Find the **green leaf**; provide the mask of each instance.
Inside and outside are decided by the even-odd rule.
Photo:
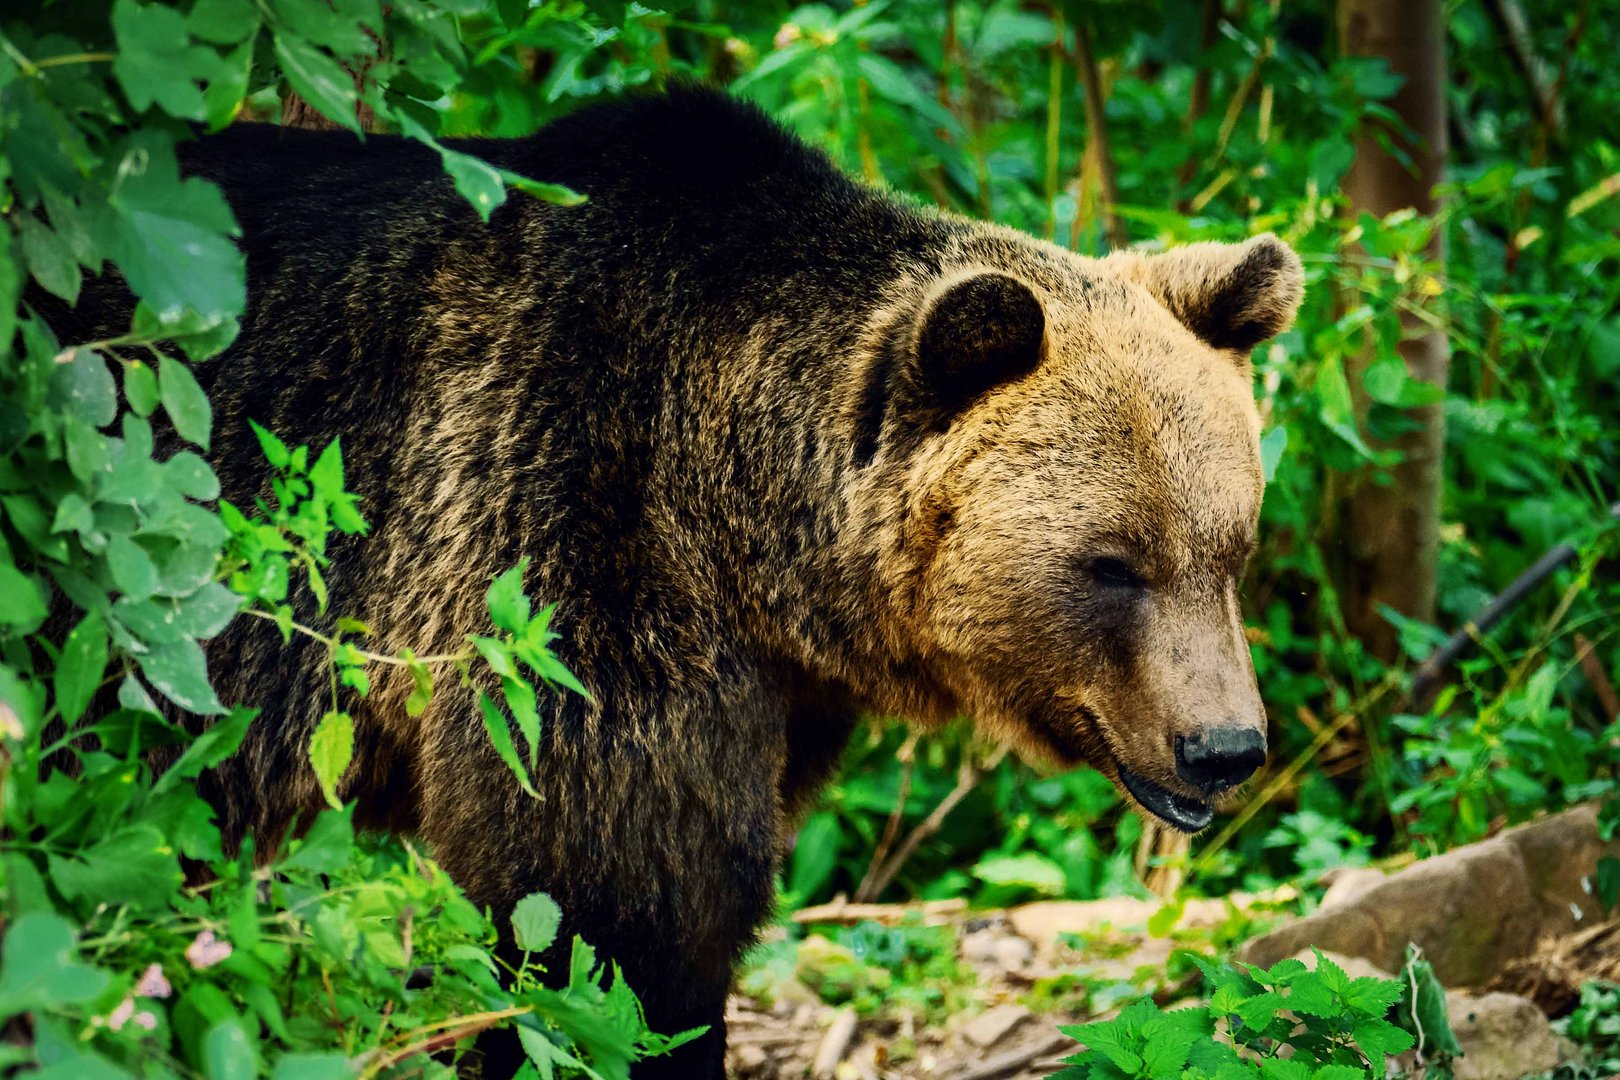
[[[168,903],[183,881],[177,853],[162,831],[150,824],[137,824],[111,834],[69,856],[51,855],[48,860],[51,878],[63,895],[71,900],[82,899],[115,905],[127,904],[146,909],[155,909]]]
[[[315,495],[323,501],[330,503],[344,495],[344,475],[340,442],[340,438],[334,438],[319,455],[314,465],[309,471],[309,476]]]
[[[328,711],[321,719],[310,740],[309,757],[324,796],[328,804],[335,809],[343,806],[337,791],[337,784],[353,760],[354,748],[354,721],[348,713],[339,711]]]
[[[405,702],[406,715],[413,717],[420,716],[426,709],[431,700],[433,692],[433,682],[431,672],[426,665],[416,660],[414,653],[408,649],[402,649],[400,655],[407,663],[414,685],[413,690]]]
[[[139,657],[142,671],[149,683],[171,701],[187,711],[203,715],[213,715],[225,712],[209,681],[206,662],[203,652],[196,642],[186,639],[177,642],[151,645],[147,653]]]
[[[204,1071],[209,1080],[253,1080],[259,1075],[257,1046],[239,1020],[232,1018],[214,1025],[204,1039],[203,1048]]]
[[[274,47],[277,59],[292,88],[327,118],[357,133],[360,129],[356,116],[357,93],[353,76],[333,58],[301,38],[285,32],[275,34]]]
[[[187,19],[187,25],[193,37],[220,44],[235,44],[246,40],[255,33],[259,25],[259,14],[250,0],[197,0]]]
[[[546,893],[538,892],[528,895],[516,904],[511,919],[516,943],[519,949],[530,952],[541,952],[550,947],[556,936],[561,923],[562,913],[557,904]]]
[[[1455,1056],[1461,1054],[1462,1050],[1451,1027],[1444,989],[1432,966],[1415,946],[1408,944],[1405,963],[1399,980],[1402,988],[1402,998],[1397,1013],[1401,1026],[1415,1035],[1421,1033],[1425,1047],[1431,1056],[1435,1052]]]
[[[322,811],[306,834],[295,845],[291,854],[278,864],[283,871],[306,870],[318,873],[330,873],[342,868],[349,863],[353,855],[352,805],[339,810],[335,809]]]
[[[205,114],[209,131],[217,131],[229,124],[239,112],[249,87],[256,41],[256,33],[225,57],[218,76],[204,89]],[[188,354],[194,359],[219,351],[211,343],[199,347],[187,347]],[[233,326],[231,336],[236,332]]]
[[[125,398],[131,410],[141,417],[149,416],[159,403],[159,391],[157,377],[151,367],[138,360],[131,360],[124,365],[124,390]]]
[[[1402,987],[1397,981],[1368,976],[1355,979],[1342,991],[1342,997],[1347,1007],[1354,1011],[1370,1016],[1382,1017],[1401,997]]]
[[[1033,852],[1007,856],[994,856],[981,860],[972,870],[973,875],[992,885],[1011,886],[1023,886],[1045,895],[1059,895],[1064,888],[1066,877],[1061,867],[1052,858]]]
[[[89,423],[71,413],[63,414],[63,433],[66,455],[70,471],[85,486],[92,489],[99,475],[110,467],[109,441]]]
[[[1284,1005],[1281,995],[1273,991],[1268,991],[1243,1000],[1234,1010],[1246,1027],[1257,1031],[1265,1029]]]
[[[97,997],[107,986],[110,976],[78,962],[74,930],[70,924],[54,913],[34,912],[22,916],[7,927],[0,953],[0,1018],[10,1017],[22,1012],[83,1004]]]
[[[506,170],[501,170],[501,176],[507,185],[545,202],[566,207],[581,205],[587,201],[587,196],[564,185],[534,180]]]
[[[0,505],[4,506],[8,522],[34,550],[58,562],[67,562],[69,555],[69,548],[65,538],[51,533],[51,520],[37,499],[26,493],[0,495]]]
[[[160,399],[176,431],[181,437],[205,450],[209,448],[212,411],[208,399],[189,367],[182,361],[165,356],[161,363],[159,375]]]
[[[147,552],[142,546],[128,536],[119,535],[109,538],[104,556],[114,584],[128,599],[137,600],[150,596],[159,586],[159,574],[156,566]]]
[[[1620,899],[1620,858],[1606,856],[1598,860],[1593,884],[1596,897],[1605,914],[1611,913]]]
[[[153,788],[154,795],[160,794],[182,780],[194,778],[206,769],[214,767],[235,753],[245,736],[248,726],[257,714],[257,710],[237,706],[225,719],[213,723],[191,742],[176,761],[158,779]]]
[[[495,578],[487,592],[487,603],[493,623],[500,629],[515,635],[523,633],[529,621],[530,603],[523,590],[523,578],[529,560],[525,556],[513,567]]]
[[[29,271],[43,288],[66,301],[70,305],[76,303],[81,282],[80,268],[69,245],[63,238],[33,215],[27,212],[12,215],[18,234],[18,248]]]
[[[479,704],[486,731],[497,754],[508,766],[524,792],[534,797],[539,797],[532,785],[528,773],[515,749],[507,720],[493,700],[485,693],[480,693]]]
[[[506,200],[506,188],[502,171],[475,156],[439,147],[443,166],[452,179],[456,189],[473,207],[482,219],[487,221],[491,213]]]
[[[105,359],[95,350],[80,348],[71,351],[66,362],[59,358],[51,373],[49,402],[65,409],[95,428],[106,427],[117,416],[117,389]]]
[[[141,4],[133,0],[115,0],[112,10],[112,24],[119,48],[112,69],[134,109],[141,112],[156,104],[172,116],[200,121],[204,115],[202,95],[194,80],[193,71],[207,50],[192,46],[184,17],[173,8],[161,3]]]
[[[1286,427],[1278,426],[1266,432],[1260,442],[1261,461],[1264,480],[1269,484],[1274,479],[1276,471],[1288,444],[1288,433]]]
[[[313,44],[330,50],[339,57],[350,58],[372,55],[376,50],[376,39],[366,28],[381,29],[381,12],[376,0],[347,0],[334,4],[327,0],[271,0],[271,6],[287,29]]]
[[[1415,1040],[1411,1034],[1380,1018],[1364,1018],[1354,1025],[1353,1038],[1367,1058],[1375,1077],[1384,1077],[1386,1069],[1385,1055],[1398,1055],[1411,1048]]]
[[[360,1067],[340,1053],[289,1053],[278,1059],[271,1073],[271,1080],[352,1080],[360,1075]]]
[[[99,685],[108,661],[107,633],[103,617],[92,610],[86,614],[65,640],[54,673],[54,686],[57,707],[65,724],[72,725],[83,715]]]
[[[271,466],[277,469],[286,469],[291,460],[291,454],[284,442],[274,434],[257,423],[250,419],[249,424],[257,439],[263,454]]]
[[[150,129],[130,136],[122,148],[121,182],[106,202],[109,251],[134,292],[164,324],[179,322],[188,310],[197,317],[186,325],[194,327],[223,323],[241,311],[245,300],[244,257],[230,239],[238,230],[220,189],[197,177],[181,179],[172,141]]]
[[[44,598],[35,579],[25,574],[9,562],[0,562],[0,624],[16,627],[23,632],[31,632],[44,622],[47,613]]]
[[[520,678],[501,678],[503,695],[513,718],[516,722],[527,746],[529,767],[533,769],[537,762],[540,728],[535,690],[532,685]]]
[[[1384,355],[1368,366],[1363,376],[1363,384],[1369,397],[1376,401],[1400,408],[1410,408],[1439,403],[1445,399],[1445,387],[1413,377],[1399,356]]]
[[[799,830],[794,842],[789,865],[788,890],[802,902],[816,895],[835,870],[843,841],[844,830],[836,814],[829,811],[820,811],[809,816]]]

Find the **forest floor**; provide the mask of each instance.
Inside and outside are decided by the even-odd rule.
[[[1084,902],[1040,902],[994,912],[970,912],[959,902],[906,905],[830,905],[798,912],[793,921],[811,932],[794,944],[784,932],[762,946],[732,999],[728,1016],[731,1075],[742,1080],[815,1077],[848,1080],[947,1078],[951,1080],[1019,1080],[1048,1075],[1079,1047],[1056,1028],[1106,1016],[1119,1005],[1148,993],[1164,1003],[1185,998],[1198,987],[1197,969],[1174,953],[1189,950],[1212,956],[1294,906],[1291,889],[1272,896],[1190,901],[1173,911],[1154,901],[1124,898]]]
[[[797,911],[752,954],[728,1008],[729,1072],[735,1080],[1027,1080],[1055,1073],[1081,1047],[1057,1028],[1107,1018],[1127,1003],[1150,994],[1159,1005],[1193,1004],[1203,982],[1188,953],[1269,964],[1291,955],[1315,964],[1308,945],[1319,945],[1353,976],[1393,977],[1410,942],[1417,942],[1448,989],[1447,1009],[1466,1056],[1455,1063],[1458,1080],[1502,1080],[1546,1073],[1581,1056],[1548,1022],[1574,1008],[1581,986],[1595,980],[1620,981],[1620,920],[1605,921],[1591,890],[1597,858],[1620,851],[1620,840],[1600,842],[1592,807],[1583,807],[1399,869],[1358,868],[1337,872],[1309,887],[1310,901],[1293,887],[1220,899],[1045,901],[994,911],[969,911],[963,901],[893,905],[837,903]]]

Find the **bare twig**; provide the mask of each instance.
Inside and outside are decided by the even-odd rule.
[[[1448,668],[1465,654],[1493,627],[1557,570],[1576,558],[1578,551],[1573,545],[1565,543],[1550,549],[1480,610],[1476,616],[1455,632],[1420,665],[1414,676],[1411,693],[1412,700],[1422,706],[1430,699]],[[1620,502],[1610,508],[1609,515],[1612,520],[1620,520]]]
[[[1197,123],[1207,111],[1212,73],[1208,55],[1215,43],[1222,14],[1222,0],[1205,0],[1202,11],[1199,46],[1199,57],[1190,92],[1184,130],[1190,144]],[[1183,187],[1191,182],[1197,174],[1197,154],[1189,153],[1179,170],[1177,178],[1178,187]],[[1185,214],[1188,208],[1184,205],[1179,209]]]
[[[981,765],[974,760],[972,748],[965,749],[956,784],[929,815],[912,830],[900,847],[881,868],[872,883],[872,895],[880,895],[919,846],[938,831],[949,814],[977,785],[986,773],[994,769],[1006,755],[1008,748],[1003,744]]]
[[[1558,89],[1546,65],[1535,51],[1527,18],[1517,0],[1486,0],[1485,6],[1496,23],[1514,63],[1530,92],[1541,121],[1560,141],[1563,137],[1564,121],[1562,103]]]
[[[925,920],[944,918],[967,910],[967,902],[963,897],[943,900],[904,904],[855,903],[841,899],[824,904],[800,909],[792,914],[791,921],[801,924],[832,923],[854,924],[858,922],[869,921],[887,925],[897,924],[912,916],[922,915]]]
[[[857,1018],[854,1009],[846,1008],[838,1013],[822,1039],[813,1062],[811,1073],[818,1080],[831,1080],[844,1056],[855,1034]]]
[[[1045,192],[1047,207],[1046,239],[1055,240],[1057,219],[1056,200],[1060,184],[1061,111],[1065,37],[1065,25],[1062,8],[1055,5],[1050,9],[1054,28],[1054,39],[1049,52],[1049,75],[1045,141]]]
[[[895,754],[903,766],[895,805],[890,815],[879,843],[875,849],[867,870],[854,896],[856,903],[875,901],[878,895],[872,889],[877,873],[898,833],[910,791],[915,761],[915,751],[920,735],[914,731]]]
[[[1593,690],[1602,710],[1605,723],[1611,723],[1620,718],[1620,697],[1594,650],[1593,643],[1581,633],[1574,636],[1577,660],[1584,677]]]
[[[1077,19],[1075,24],[1076,58],[1083,90],[1088,133],[1088,150],[1092,155],[1101,196],[1101,207],[1106,235],[1114,248],[1121,249],[1128,245],[1129,236],[1117,212],[1119,200],[1116,169],[1107,127],[1102,81],[1088,26],[1084,19]]]
[[[1038,1059],[1069,1049],[1078,1052],[1079,1048],[1072,1039],[1060,1033],[1054,1033],[1041,1041],[988,1058],[979,1064],[954,1075],[949,1080],[996,1080],[1013,1075]]]

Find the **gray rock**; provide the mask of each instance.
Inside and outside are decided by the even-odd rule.
[[[1464,1054],[1455,1063],[1455,1080],[1514,1080],[1555,1068],[1560,1060],[1560,1046],[1548,1020],[1532,1002],[1516,995],[1492,992],[1478,997],[1451,991],[1447,996],[1447,1008],[1452,1027]]]
[[[969,1042],[981,1048],[993,1046],[1031,1015],[1027,1008],[1014,1004],[1002,1004],[985,1011],[965,1024],[962,1029],[962,1035]]]
[[[1366,887],[1355,897],[1249,941],[1241,952],[1241,959],[1266,966],[1311,946],[1365,959],[1388,971],[1400,970],[1408,941],[1417,943],[1447,986],[1479,986],[1510,961],[1529,954],[1542,939],[1577,929],[1591,903],[1585,885],[1605,847],[1597,838],[1595,808],[1587,805],[1412,865],[1379,881],[1361,880]],[[1620,854],[1620,842],[1607,849]]]

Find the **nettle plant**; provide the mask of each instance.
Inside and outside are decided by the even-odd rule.
[[[1130,1005],[1111,1020],[1059,1029],[1086,1046],[1054,1080],[1157,1080],[1166,1076],[1200,1080],[1352,1080],[1370,1075],[1380,1080],[1390,1073],[1390,1057],[1414,1051],[1414,1068],[1431,1077],[1449,1076],[1449,1059],[1460,1050],[1446,1020],[1444,993],[1429,964],[1411,950],[1401,979],[1354,978],[1317,950],[1314,969],[1291,957],[1266,969],[1249,965],[1235,966],[1188,954],[1204,974],[1210,991],[1207,1006],[1162,1010],[1149,998]]]
[[[457,187],[486,217],[513,186],[545,199],[573,194],[502,173],[438,141],[440,107],[458,95],[522,103],[510,126],[534,126],[551,100],[619,85],[635,55],[598,56],[615,34],[578,8],[459,0],[296,0],[117,0],[109,5],[10,4],[0,22],[0,680],[0,1067],[60,1076],[350,1077],[380,1075],[407,1061],[414,1075],[447,1075],[474,1035],[500,1024],[516,1027],[535,1076],[627,1077],[629,1064],[678,1042],[647,1031],[631,988],[577,939],[565,971],[544,972],[536,957],[553,945],[561,914],[540,894],[520,904],[510,929],[524,957],[515,970],[495,957],[498,929],[411,845],[357,841],[337,792],[353,754],[354,730],[336,688],[367,694],[374,665],[403,665],[416,681],[409,710],[428,707],[435,679],[479,677],[487,731],[525,790],[539,743],[538,693],[585,691],[550,651],[550,614],[523,594],[521,564],[488,585],[489,630],[449,656],[385,655],[367,649],[368,628],[326,609],[326,548],[333,535],[364,533],[363,494],[346,490],[340,446],[290,447],[260,428],[271,494],[250,507],[226,503],[208,461],[212,409],[190,368],[231,343],[246,291],[233,216],[217,188],[179,172],[176,143],[247,111],[274,109],[283,81],[322,113],[351,128],[362,100],[383,124],[438,149]],[[191,782],[234,752],[254,718],[253,702],[220,702],[210,682],[202,644],[237,618],[262,618],[329,647],[335,695],[309,746],[310,763],[332,807],[275,850],[224,852],[212,813]],[[129,328],[101,341],[59,341],[40,309],[77,301],[85,273],[119,273],[138,302]],[[519,93],[514,49],[547,44],[567,61],[543,98]],[[314,599],[320,626],[296,624],[289,599],[303,589]]]

